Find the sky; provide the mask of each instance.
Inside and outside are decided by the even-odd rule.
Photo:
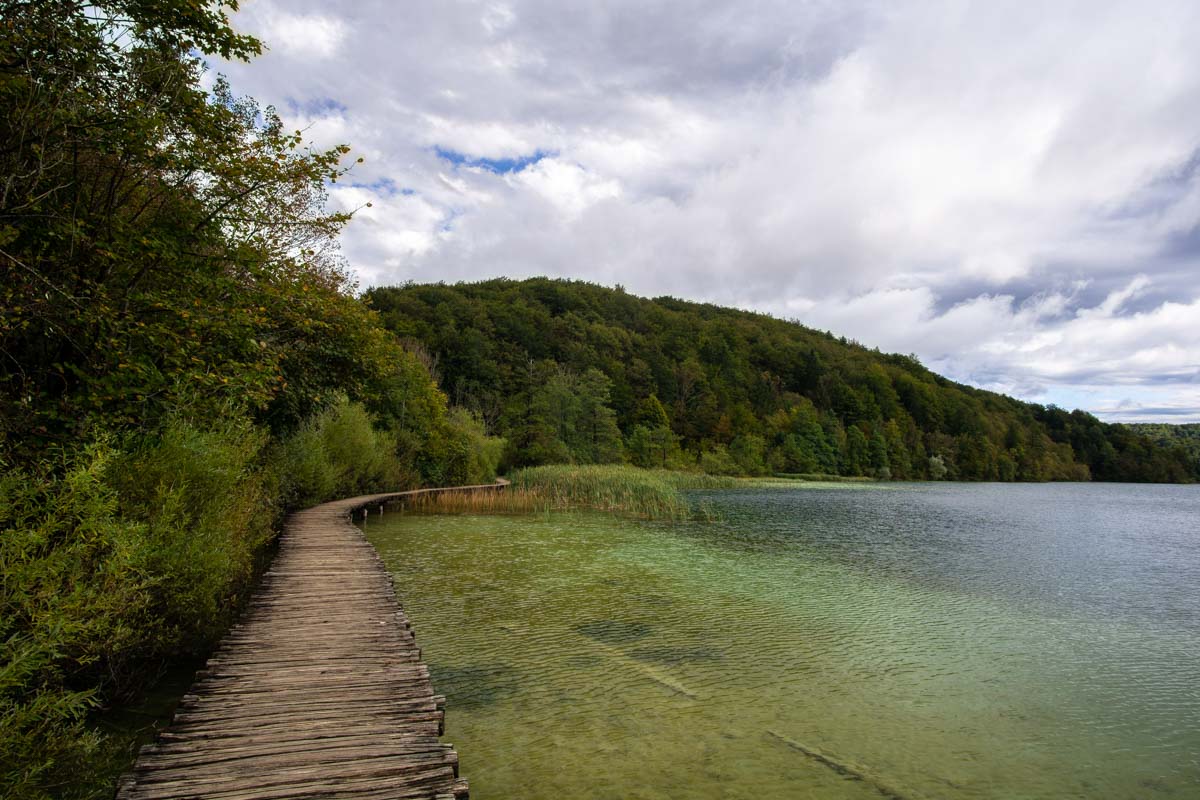
[[[1200,2],[990,2],[794,0],[660,2],[653,0],[474,2],[470,0],[244,0],[233,25],[261,37],[270,51],[249,64],[210,63],[238,92],[272,105],[318,147],[347,142],[365,162],[331,189],[332,207],[359,210],[343,235],[343,250],[361,286],[548,275],[763,311],[891,352],[914,353],[931,369],[963,382],[1041,403],[1088,410],[1109,421],[1200,421],[1200,46]]]

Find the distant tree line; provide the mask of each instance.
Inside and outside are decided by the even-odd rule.
[[[1200,423],[1178,424],[1150,423],[1130,423],[1123,426],[1134,433],[1149,439],[1162,447],[1173,448],[1182,448],[1194,464],[1200,464]]]
[[[1197,478],[1197,464],[1180,448],[1158,443],[1126,427],[1106,424],[1086,413],[1036,405],[954,383],[925,369],[914,356],[885,354],[803,326],[764,315],[667,298],[643,299],[587,283],[545,279],[498,280],[466,284],[409,285],[371,290],[365,298],[387,327],[403,338],[420,341],[437,358],[445,386],[455,403],[476,410],[493,432],[507,438],[506,464],[628,462],[648,466],[673,466],[725,474],[810,473],[902,479],[1187,481]]]

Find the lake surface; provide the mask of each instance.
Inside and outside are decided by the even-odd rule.
[[[431,668],[436,690],[448,696],[447,731],[478,800],[520,798],[1200,798],[1200,486],[892,484],[868,486],[814,485],[704,493],[724,519],[714,523],[659,524],[588,513],[521,517],[428,516],[392,513],[365,528],[388,566]]]

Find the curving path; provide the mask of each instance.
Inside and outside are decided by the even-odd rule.
[[[379,556],[349,519],[407,496],[427,492],[499,489],[505,483],[493,485],[373,495],[331,502],[291,515],[281,536],[278,554],[252,597],[240,622],[228,633],[180,705],[170,726],[142,750],[132,771],[121,780],[117,799],[220,798],[227,800],[274,800],[278,798],[467,798],[467,782],[458,777],[458,757],[452,745],[441,743],[444,698],[434,694],[426,666]]]

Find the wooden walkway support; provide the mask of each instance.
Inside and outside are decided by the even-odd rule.
[[[389,577],[376,552],[349,519],[420,491],[338,500],[294,514],[285,525],[278,552],[239,623],[228,633],[182,702],[170,726],[142,750],[132,772],[121,779],[117,800],[209,798],[228,800],[278,800],[284,798],[424,798],[446,800],[467,798],[467,782],[458,777],[458,757],[452,745],[441,742],[445,699],[435,694],[406,616],[398,606]],[[502,488],[501,484],[453,490]]]

